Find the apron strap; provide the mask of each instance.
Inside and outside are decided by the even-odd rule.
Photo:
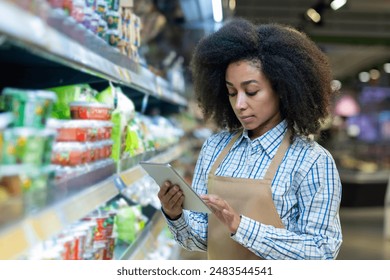
[[[291,133],[288,129],[281,143],[265,174],[264,179],[267,179],[272,181],[281,162],[290,144],[290,139]],[[216,169],[218,168],[222,161],[226,156],[237,139],[241,136],[242,131],[238,131],[232,138],[228,144],[222,151],[212,166],[209,173],[215,175]]]
[[[280,164],[281,163],[288,148],[290,144],[290,138],[291,134],[290,130],[287,130],[281,143],[277,151],[268,168],[264,177],[265,180],[270,180],[272,181]]]
[[[218,168],[222,161],[226,156],[237,139],[241,136],[242,132],[242,130],[240,130],[234,135],[228,144],[222,151],[212,166],[210,170],[210,174],[215,174],[217,168]]]

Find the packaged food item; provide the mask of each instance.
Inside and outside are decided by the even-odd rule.
[[[8,127],[9,127],[13,120],[13,116],[12,113],[0,113],[0,165],[2,161],[2,152],[4,143],[3,138],[3,131]],[[1,179],[1,175],[0,173],[0,177]]]
[[[94,233],[94,244],[95,244],[100,241],[107,241],[107,233],[110,231],[111,223],[109,219],[111,217],[107,214],[102,214],[92,213],[91,215],[83,218],[82,220],[85,221],[91,221],[95,223],[96,227]]]
[[[83,0],[73,0],[73,8],[71,12],[71,16],[79,23],[83,23],[84,21],[85,14],[84,12],[86,5],[85,1]]]
[[[9,223],[16,220],[17,219],[22,217],[24,210],[23,205],[23,201],[21,196],[13,196],[9,194],[5,186],[2,185],[2,179],[0,179],[0,227]]]
[[[106,32],[108,28],[107,23],[105,20],[100,17],[99,16],[98,22],[97,33],[99,37],[103,39],[106,38]]]
[[[106,13],[106,19],[107,25],[109,29],[113,29],[117,30],[120,18],[120,13],[118,11],[110,10]]]
[[[22,201],[24,213],[29,213],[32,211],[40,209],[46,205],[48,194],[48,186],[53,178],[53,174],[52,170],[43,168],[32,168],[21,165],[7,165],[1,167],[1,172],[3,176],[0,184],[4,186],[8,193],[13,197],[18,197]]]
[[[101,159],[103,159],[110,158],[112,154],[112,150],[114,142],[115,141],[109,140],[103,140],[105,141],[101,141]]]
[[[16,197],[21,196],[23,192],[22,187],[21,180],[19,174],[20,170],[20,166],[16,165],[11,165],[7,166],[2,166],[1,170],[0,171],[1,175],[0,184],[6,191],[8,195],[12,197]]]
[[[56,140],[59,142],[80,142],[95,141],[99,139],[99,128],[98,124],[99,122],[91,120],[60,120],[50,119],[47,126],[56,130],[58,134]]]
[[[18,218],[22,217],[24,210],[21,182],[19,177],[17,173],[18,169],[14,169],[4,168],[2,165],[0,172],[0,214],[0,226],[4,225]]]
[[[90,29],[94,34],[98,34],[99,30],[99,23],[101,19],[101,16],[98,14],[94,12],[92,15],[91,20]]]
[[[87,145],[85,143],[73,142],[56,142],[53,147],[52,160],[52,164],[66,166],[73,166],[83,164],[89,162],[90,158]]]
[[[95,12],[99,14],[102,18],[105,18],[108,8],[107,1],[105,0],[97,0],[96,4],[96,8]]]
[[[120,40],[120,34],[118,30],[112,29],[108,29],[106,32],[106,40],[109,45],[113,46],[117,46]]]
[[[6,165],[13,164],[23,164],[37,166],[41,166],[44,157],[45,145],[46,138],[44,130],[37,129],[25,127],[20,127],[18,128],[11,128],[7,129],[3,132],[4,142],[2,152],[2,159],[1,163]]]
[[[101,103],[93,102],[72,102],[70,103],[70,107],[71,115],[72,119],[80,119],[101,120],[110,120],[112,111],[113,108],[109,105]]]
[[[107,239],[106,248],[103,255],[103,260],[112,260],[114,256],[115,243],[116,239],[117,238],[112,237],[108,237]]]
[[[101,141],[97,141],[99,142],[86,142],[89,154],[89,162],[93,162],[101,159],[102,151],[101,151],[103,147]]]
[[[52,111],[53,105],[57,100],[56,95],[52,92],[48,91],[34,90],[27,90],[12,88],[5,88],[3,91],[5,107],[6,110],[13,113],[14,119],[13,125],[16,127],[27,127],[42,128],[46,126],[46,122]]]
[[[24,209],[26,213],[31,213],[32,211],[36,211],[46,206],[48,195],[48,186],[52,177],[52,172],[48,169],[38,169],[32,173],[30,169],[20,173],[20,177],[23,193]]]
[[[100,122],[96,122],[97,132],[98,136],[97,137],[98,140],[104,140],[111,139],[113,124],[111,121],[98,121]]]
[[[140,206],[125,206],[119,209],[118,209],[115,221],[115,225],[117,237],[119,241],[131,244],[135,240],[137,236],[140,231],[144,226],[145,221],[142,216],[141,209],[140,211]]]
[[[53,146],[55,142],[57,136],[57,132],[54,130],[49,129],[45,129],[39,132],[42,136],[44,140],[43,148],[42,165],[43,166],[47,166],[51,164],[51,160],[53,148]]]
[[[90,30],[91,30],[91,25],[92,17],[94,13],[93,9],[90,7],[86,6],[86,8],[84,10],[84,18],[82,23],[84,27],[85,27]],[[86,4],[87,6],[87,3]]]
[[[55,102],[51,116],[57,119],[71,119],[69,103],[77,101],[96,102],[93,92],[92,88],[87,84],[77,84],[75,85],[64,86],[52,88],[48,90],[55,92],[57,96],[57,102]]]

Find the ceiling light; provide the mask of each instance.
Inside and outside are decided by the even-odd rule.
[[[213,18],[215,22],[222,22],[223,18],[222,5],[221,0],[212,0],[212,2]]]
[[[349,117],[356,115],[360,112],[360,107],[355,98],[348,94],[345,94],[336,102],[334,111],[336,115],[340,116]]]
[[[229,0],[229,9],[233,11],[234,9],[235,11],[236,5],[236,0]]]
[[[330,7],[334,10],[337,10],[346,4],[347,1],[345,0],[334,0],[330,3]]]
[[[337,91],[341,89],[342,83],[338,80],[332,80],[331,84],[331,88],[335,91]]]
[[[370,74],[370,78],[373,80],[376,80],[380,78],[380,74],[379,70],[375,69],[371,69],[369,73]]]
[[[390,63],[385,63],[383,67],[385,72],[388,73],[390,73]]]
[[[365,82],[364,83],[369,81],[370,79],[370,74],[367,72],[363,72],[359,73],[359,79],[361,82]]]
[[[313,22],[318,23],[321,21],[321,16],[315,9],[311,8],[307,10],[306,14]]]

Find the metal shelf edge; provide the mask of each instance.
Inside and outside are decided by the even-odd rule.
[[[157,81],[166,87],[167,81],[153,74],[150,70],[143,66],[138,65],[140,74],[120,66],[86,48],[78,42],[71,39],[50,26],[38,17],[19,8],[15,4],[4,2],[0,2],[0,32],[12,37],[15,41],[17,45],[22,45],[32,52],[56,62],[97,77],[113,81],[128,87],[136,89],[146,94],[149,94],[160,99],[162,95],[157,89]],[[172,91],[169,91],[164,93],[162,98],[174,104],[185,106],[187,105],[185,98]],[[34,32],[33,31],[25,26],[33,26]]]

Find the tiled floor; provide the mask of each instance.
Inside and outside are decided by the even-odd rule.
[[[370,207],[358,208],[352,207],[350,208],[341,208],[340,215],[343,231],[343,244],[338,257],[339,260],[390,260],[390,239],[385,241],[383,228],[384,228],[384,207]],[[180,255],[182,259],[205,259],[207,255],[203,253],[182,251]]]

